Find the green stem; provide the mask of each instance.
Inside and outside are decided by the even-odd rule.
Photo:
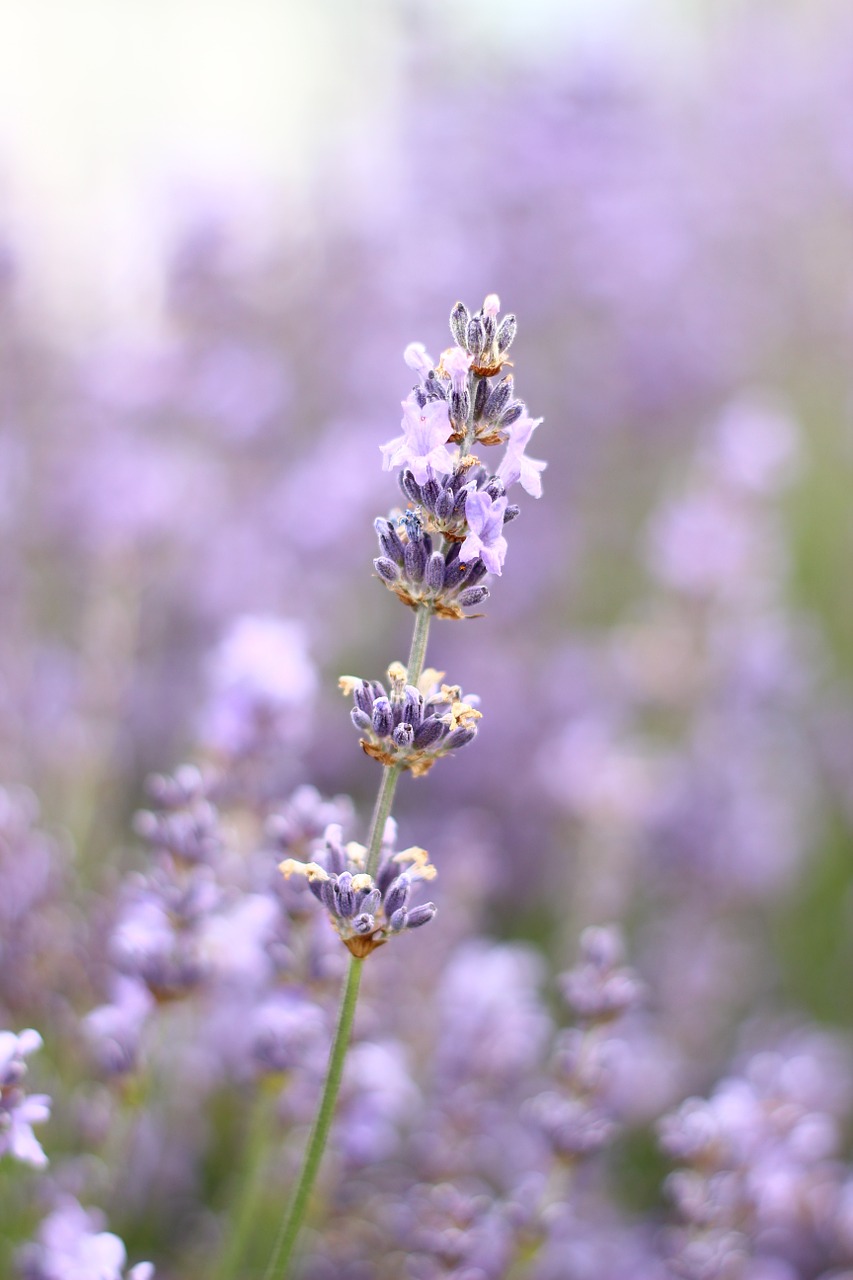
[[[301,1175],[287,1214],[282,1223],[263,1280],[271,1280],[280,1267],[282,1277],[287,1277],[288,1267],[317,1175],[333,1118],[356,1007],[363,961],[352,956],[345,981],[334,1040],[331,1047],[327,1074],[318,1110],[305,1153]]]
[[[417,685],[423,670],[432,613],[432,608],[428,605],[422,605],[417,609],[415,626],[407,668],[407,682],[412,685]]]
[[[383,766],[383,775],[374,809],[368,840],[365,870],[368,875],[375,876],[378,864],[386,823],[391,811],[396,787],[401,771],[400,765]]]
[[[318,1111],[308,1143],[299,1180],[288,1211],[282,1223],[263,1280],[272,1280],[279,1268],[284,1279],[298,1238],[312,1190],[318,1173],[333,1118],[358,997],[362,960],[352,956],[344,987],[334,1040],[330,1052],[328,1070]],[[385,766],[371,822],[365,866],[367,874],[375,875],[387,820],[390,815],[401,768],[395,765]],[[423,671],[432,613],[431,606],[423,605],[418,608],[407,669],[407,681],[416,685]]]

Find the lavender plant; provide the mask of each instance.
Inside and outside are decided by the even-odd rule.
[[[339,830],[329,829],[323,862],[300,863],[288,858],[279,867],[285,877],[302,874],[351,954],[324,1086],[296,1189],[267,1269],[268,1277],[289,1266],[323,1156],[341,1082],[365,958],[396,935],[428,924],[437,910],[432,902],[409,906],[413,885],[436,875],[424,849],[408,849],[380,859],[399,778],[404,771],[421,777],[442,757],[468,745],[476,736],[480,711],[459,687],[443,683],[444,674],[424,668],[431,618],[463,619],[465,609],[488,598],[482,577],[501,574],[508,546],[502,529],[520,510],[507,502],[506,490],[517,481],[539,497],[544,463],[527,459],[524,452],[535,425],[515,395],[512,375],[502,376],[517,328],[515,315],[500,316],[499,297],[490,294],[473,316],[461,301],[454,306],[449,322],[455,342],[435,363],[420,343],[406,348],[405,361],[420,377],[403,405],[402,434],[381,447],[384,470],[396,469],[407,507],[375,522],[382,554],[373,562],[378,575],[417,615],[407,665],[395,661],[388,670],[388,688],[378,681],[344,676],[340,688],[355,701],[351,714],[364,752],[380,764],[383,770],[366,846],[342,845]],[[499,466],[490,468],[474,450],[499,445],[507,447]]]
[[[853,1266],[848,1068],[803,1013],[849,1026],[850,703],[833,664],[853,653],[843,580],[850,487],[843,467],[851,310],[841,254],[850,200],[850,48],[843,5],[828,4],[806,29],[789,5],[720,24],[688,87],[617,44],[506,79],[464,58],[465,77],[403,77],[398,129],[331,157],[315,216],[322,254],[283,234],[263,256],[229,201],[168,208],[169,240],[150,328],[64,348],[37,329],[24,236],[0,245],[0,768],[0,1039],[11,1049],[0,1082],[0,1274],[117,1279],[129,1259],[154,1258],[163,1280],[262,1275],[315,1116],[346,967],[371,957],[322,1172],[309,1204],[297,1271],[304,1280],[660,1280],[673,1274],[743,1280],[837,1280]],[[448,360],[406,349],[416,387],[379,469],[362,464],[376,440],[375,406],[393,393],[386,350],[439,293],[497,275],[521,311],[543,407],[572,419],[549,449],[556,500],[511,529],[513,482],[535,495],[543,466],[525,456],[538,421],[518,411],[510,368],[473,355],[463,312]],[[483,611],[512,534],[505,606],[537,627],[496,626],[476,656],[477,700],[454,685],[471,627],[442,628],[448,683],[388,667],[383,586],[416,614],[454,621]],[[431,774],[406,795],[406,824],[385,821],[373,870],[348,796],[373,770]],[[401,508],[379,519],[374,607],[363,608],[358,536],[390,471],[400,472]],[[382,664],[344,682],[363,756],[352,748],[319,674],[353,669],[352,652],[382,654]],[[473,237],[453,183],[423,182],[424,157],[438,156],[477,189],[482,213]],[[613,917],[626,927],[647,1001],[611,935],[583,927]],[[549,995],[549,974],[581,935],[581,970]],[[447,54],[447,26],[418,32],[418,59]],[[142,847],[124,838],[146,774],[162,765],[135,826]],[[465,393],[481,464],[463,466]],[[625,1011],[588,998],[613,979]],[[793,1029],[762,1019],[789,1008]],[[801,605],[823,611],[828,638]]]

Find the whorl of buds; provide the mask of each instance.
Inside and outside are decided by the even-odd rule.
[[[334,823],[326,829],[323,845],[317,852],[317,861],[306,863],[288,858],[278,866],[285,878],[295,875],[305,876],[312,893],[325,908],[333,926],[351,953],[361,960],[396,934],[425,925],[436,915],[436,905],[430,902],[413,907],[409,905],[413,887],[419,880],[432,880],[436,873],[425,850],[414,847],[395,853],[388,851],[375,876],[365,873],[367,849],[354,842],[343,845],[341,827]]]
[[[473,704],[477,699],[465,700],[459,687],[442,684],[443,674],[430,669],[424,672],[416,685],[407,684],[406,668],[395,662],[388,670],[388,692],[382,683],[346,676],[340,678],[339,685],[345,695],[353,697],[352,721],[361,734],[361,745],[365,753],[383,764],[409,770],[415,778],[424,775],[439,758],[466,745],[474,739],[481,714]]]

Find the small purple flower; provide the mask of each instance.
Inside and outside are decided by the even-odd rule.
[[[479,556],[483,561],[488,571],[500,577],[508,546],[502,532],[507,502],[506,496],[494,500],[484,489],[469,493],[466,500],[465,511],[469,532],[460,550],[460,561],[467,563]]]
[[[441,371],[450,378],[453,389],[459,393],[467,385],[468,373],[475,357],[458,345],[445,351],[441,358]]]
[[[48,1119],[50,1112],[50,1098],[45,1095],[27,1096],[22,1086],[27,1070],[23,1059],[41,1047],[42,1039],[38,1032],[29,1028],[18,1035],[8,1031],[0,1031],[0,1157],[7,1153],[19,1160],[37,1167],[44,1167],[48,1160],[31,1127]]]
[[[135,1070],[138,1063],[139,1046],[144,1025],[154,1005],[154,999],[147,987],[140,981],[117,977],[112,1002],[98,1007],[89,1012],[82,1021],[82,1028],[100,1068],[110,1074],[120,1074]]]
[[[526,492],[536,498],[541,497],[542,491],[541,472],[548,466],[545,461],[528,458],[524,452],[533,432],[542,422],[543,418],[533,419],[525,414],[513,424],[509,431],[509,441],[505,455],[499,466],[496,474],[506,490],[515,482],[519,481]]]
[[[38,1243],[27,1247],[22,1253],[21,1262],[27,1280],[118,1280],[149,1280],[155,1272],[151,1263],[142,1261],[125,1274],[126,1249],[121,1239],[112,1233],[97,1230],[101,1224],[98,1215],[86,1211],[76,1200],[70,1199],[49,1215],[42,1225]]]
[[[403,357],[407,366],[418,374],[422,382],[427,378],[434,367],[434,362],[422,342],[412,342],[405,348]]]
[[[446,445],[452,430],[447,403],[443,400],[432,400],[421,406],[413,395],[401,404],[405,413],[402,420],[403,434],[379,448],[383,455],[383,470],[390,470],[398,466],[409,467],[419,484],[425,483],[430,476],[431,470],[441,473],[453,472],[455,454]]]

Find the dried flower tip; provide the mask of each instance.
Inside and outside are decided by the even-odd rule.
[[[302,863],[295,859],[289,858],[282,861],[278,868],[282,875],[287,879],[294,875],[302,875],[310,882],[320,880],[329,880],[329,873],[317,863]]]

